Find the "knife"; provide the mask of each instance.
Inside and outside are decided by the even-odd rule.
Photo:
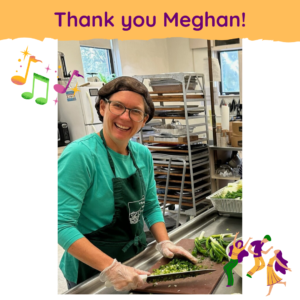
[[[190,277],[195,277],[199,275],[202,275],[210,273],[216,271],[215,269],[206,269],[204,270],[199,270],[183,272],[165,274],[161,275],[154,275],[150,276],[144,275],[139,275],[144,282],[149,283],[154,283],[164,281],[168,281],[173,280],[182,279]],[[107,288],[112,286],[111,282],[106,280],[105,285]]]

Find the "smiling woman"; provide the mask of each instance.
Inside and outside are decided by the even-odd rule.
[[[100,280],[110,282],[116,290],[131,290],[144,284],[139,275],[150,274],[121,264],[144,250],[147,245],[146,238],[143,228],[145,222],[158,243],[157,248],[164,256],[171,258],[176,254],[184,255],[196,264],[197,260],[188,252],[170,242],[157,198],[151,152],[144,146],[129,140],[154,116],[154,106],[146,88],[142,83],[131,77],[120,77],[104,85],[99,92],[99,97],[95,106],[100,119],[103,123],[103,130],[97,134],[91,134],[75,141],[66,147],[58,162],[58,236],[59,244],[66,250],[61,260],[60,267],[68,283],[68,288],[72,287],[101,272]]]
[[[127,145],[129,141],[145,124],[151,120],[154,114],[154,105],[147,89],[141,82],[131,77],[119,77],[105,85],[102,89],[99,90],[99,97],[95,106],[99,116],[99,118],[103,123],[103,134],[108,147],[121,154],[128,154]]]

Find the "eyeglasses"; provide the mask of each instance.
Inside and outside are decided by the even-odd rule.
[[[119,116],[123,114],[127,109],[129,112],[129,116],[132,121],[138,122],[142,122],[143,120],[148,114],[144,113],[142,110],[136,109],[132,109],[126,108],[123,104],[123,103],[116,101],[112,101],[105,98],[104,100],[108,103],[109,103],[109,111],[114,114]]]

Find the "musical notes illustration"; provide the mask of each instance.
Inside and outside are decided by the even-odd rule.
[[[80,77],[85,78],[81,75],[80,75],[78,70],[74,70],[65,88],[63,85],[59,84],[55,84],[54,86],[54,90],[59,93],[62,94],[66,92],[74,75],[78,77]]]
[[[39,62],[43,62],[40,60],[38,60],[34,57],[36,56],[30,56],[29,59],[26,72],[25,77],[25,78],[21,76],[13,76],[11,79],[12,82],[17,85],[24,85],[26,82],[27,78],[30,65],[31,62],[35,62],[33,63]]]
[[[33,81],[32,92],[25,92],[21,95],[24,99],[28,100],[33,98],[34,94],[35,81],[36,79],[41,81],[45,83],[47,83],[46,98],[40,97],[35,100],[36,103],[42,105],[46,104],[48,100],[49,81],[49,78],[47,78],[38,74],[34,73],[33,76]]]

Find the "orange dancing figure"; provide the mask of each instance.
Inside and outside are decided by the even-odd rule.
[[[258,271],[262,270],[265,266],[265,263],[263,258],[262,257],[262,253],[265,254],[266,254],[274,247],[269,248],[267,251],[263,251],[262,248],[264,244],[270,241],[271,241],[271,237],[268,235],[266,235],[262,241],[254,241],[250,244],[248,248],[248,252],[254,255],[255,265],[247,274],[248,277],[252,278],[253,274]],[[252,250],[253,246],[254,248],[254,253]]]
[[[278,276],[274,270],[273,266],[274,260],[275,262],[275,270],[281,272],[282,274],[286,274],[286,270],[292,271],[291,269],[287,267],[288,260],[283,259],[281,250],[274,250],[275,256],[270,259],[267,266],[267,284],[269,287],[269,292],[266,296],[270,295],[274,285],[277,284],[284,284],[286,287],[286,282],[282,282],[282,279]]]

